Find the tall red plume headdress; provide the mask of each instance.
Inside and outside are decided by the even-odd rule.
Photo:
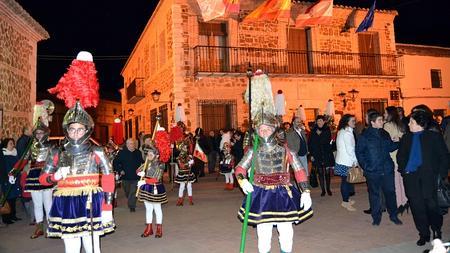
[[[171,146],[169,134],[162,128],[163,129],[158,130],[155,135],[155,144],[159,152],[160,157],[160,161],[165,162],[169,161],[169,160],[171,156]]]
[[[64,100],[67,107],[72,109],[78,99],[84,108],[91,107],[97,107],[99,100],[99,85],[96,73],[97,73],[92,55],[86,51],[82,51],[78,53],[77,58],[73,60],[67,71],[60,79],[55,87],[48,89],[51,94],[57,94],[57,98]]]

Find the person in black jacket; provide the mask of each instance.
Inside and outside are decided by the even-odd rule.
[[[372,112],[368,116],[370,126],[360,135],[356,144],[356,154],[358,161],[362,168],[367,181],[372,219],[373,219],[372,225],[376,226],[380,225],[382,215],[381,198],[380,193],[382,192],[385,198],[387,210],[389,214],[390,219],[394,224],[399,225],[403,224],[398,217],[394,178],[394,164],[389,154],[398,148],[398,143],[392,141],[390,135],[383,128],[383,117],[377,112]]]
[[[442,136],[432,130],[429,130],[429,124],[432,119],[430,114],[422,110],[418,110],[411,113],[409,125],[410,132],[403,136],[401,140],[400,147],[397,154],[398,170],[403,177],[403,182],[405,189],[406,195],[409,201],[415,225],[420,237],[416,244],[421,246],[430,241],[430,226],[433,233],[433,239],[437,238],[441,238],[441,229],[443,222],[443,217],[437,204],[437,183],[438,177],[446,178],[448,173],[448,163],[447,150]]]
[[[322,191],[321,196],[325,196],[325,190],[330,197],[332,194],[330,186],[331,174],[331,170],[335,163],[331,143],[331,131],[329,127],[325,123],[325,116],[319,115],[316,119],[316,123],[310,135],[308,142],[308,146],[311,157],[312,164],[318,170],[320,186]]]
[[[21,158],[24,152],[32,137],[32,129],[29,127],[31,126],[24,126],[22,129],[22,134],[18,139],[16,143],[17,154],[19,158]]]
[[[136,198],[137,182],[139,178],[136,173],[136,171],[141,165],[144,161],[141,153],[136,147],[136,141],[130,138],[126,142],[126,147],[119,151],[118,155],[114,160],[113,165],[115,171],[119,172],[122,178],[123,189],[128,200],[128,206],[131,212],[135,212],[136,204]]]
[[[194,146],[196,145],[196,141],[207,157],[211,149],[210,148],[207,139],[202,128],[197,128],[195,131],[194,142]],[[192,171],[196,176],[198,180],[198,177],[204,177],[205,175],[204,168],[205,166],[205,162],[194,156],[194,163],[192,169]]]

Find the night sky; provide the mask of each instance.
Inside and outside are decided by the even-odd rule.
[[[93,54],[101,87],[100,92],[101,98],[120,100],[118,89],[123,87],[123,80],[120,73],[127,59],[157,4],[158,0],[134,0],[130,1],[102,0],[79,0],[75,1],[53,0],[16,0],[20,5],[50,33],[50,39],[38,43],[37,86],[38,91],[44,91],[48,88],[55,86],[60,77],[65,73],[66,69],[79,51],[86,50]],[[450,47],[450,16],[448,12],[450,8],[450,0],[377,0],[377,9],[396,9],[399,13],[395,20],[396,41],[400,43],[423,44]],[[334,4],[368,8],[374,0],[335,0]]]

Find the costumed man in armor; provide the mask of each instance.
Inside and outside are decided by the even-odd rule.
[[[245,194],[252,192],[247,225],[256,226],[258,238],[258,249],[260,253],[270,252],[271,246],[272,228],[276,225],[279,235],[279,241],[281,252],[292,252],[293,238],[293,224],[299,224],[312,216],[313,212],[311,208],[312,204],[306,170],[302,166],[296,154],[290,151],[287,145],[280,144],[275,138],[279,123],[274,114],[273,98],[270,102],[271,87],[258,87],[263,86],[272,86],[267,76],[257,71],[251,83],[256,84],[252,89],[252,112],[252,118],[259,145],[249,149],[236,167],[235,174],[239,184]],[[290,181],[289,164],[293,170],[300,189],[293,187]],[[238,218],[243,222],[245,215],[245,197],[243,203],[238,213]],[[247,173],[254,168],[254,182],[250,183],[247,177]],[[255,164],[252,169],[252,159]],[[270,93],[263,91],[267,89]]]
[[[48,141],[50,130],[42,121],[38,121],[37,125],[33,132],[33,141],[30,149],[31,153],[30,169],[26,178],[25,187],[24,191],[31,193],[34,209],[34,213],[36,221],[36,229],[31,236],[31,239],[35,239],[44,234],[43,226],[44,210],[45,209],[46,218],[49,219],[52,202],[53,185],[44,185],[39,182],[39,177],[43,167],[44,167],[51,149],[51,145]]]
[[[137,170],[137,174],[142,178],[138,183],[138,192],[137,196],[139,201],[143,201],[146,209],[146,227],[141,237],[147,237],[153,234],[152,223],[153,225],[153,211],[155,212],[156,220],[156,230],[155,237],[158,238],[162,237],[162,225],[163,215],[161,205],[168,202],[166,191],[162,181],[164,170],[164,163],[170,159],[171,149],[169,135],[164,131],[160,131],[166,135],[163,138],[163,142],[160,142],[161,138],[155,140],[156,144],[144,144],[142,148],[146,159],[146,162]],[[159,148],[164,149],[165,157],[160,157]]]
[[[188,196],[190,205],[193,205],[192,188],[192,183],[196,181],[195,174],[191,170],[194,160],[192,155],[190,155],[191,143],[188,136],[179,144],[178,151],[179,149],[179,154],[177,158],[178,168],[178,173],[174,181],[179,184],[180,184],[179,189],[178,199],[176,205],[181,206],[183,205],[184,197],[184,191],[187,187]]]
[[[231,146],[229,142],[225,142],[223,146],[222,154],[222,158],[219,164],[220,164],[220,173],[224,175],[225,177],[225,190],[233,190],[234,186],[234,181],[232,173],[233,173],[234,169],[234,165],[235,161],[234,157],[231,153]]]
[[[53,149],[39,179],[43,185],[51,185],[56,184],[47,233],[48,237],[59,237],[63,239],[66,253],[79,253],[82,245],[86,253],[100,253],[100,235],[114,231],[114,224],[112,214],[112,204],[114,188],[114,174],[109,160],[105,153],[103,148],[94,145],[88,140],[94,129],[94,123],[92,118],[83,108],[81,104],[85,106],[96,106],[99,100],[98,91],[98,82],[95,75],[96,73],[91,54],[87,52],[80,52],[69,68],[67,73],[61,78],[56,87],[48,90],[52,93],[58,93],[58,97],[65,100],[66,106],[70,108],[65,115],[62,124],[66,139],[65,144],[57,149]]]

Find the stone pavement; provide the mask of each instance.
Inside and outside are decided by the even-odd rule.
[[[243,198],[242,193],[237,189],[231,192],[223,190],[223,176],[219,177],[219,182],[215,181],[215,174],[204,178],[200,178],[200,182],[193,185],[194,198],[195,206],[185,205],[181,207],[175,206],[177,195],[177,187],[171,192],[171,185],[166,183],[169,199],[169,203],[163,206],[164,219],[163,224],[163,237],[159,239],[153,237],[145,238],[139,237],[144,228],[145,216],[143,204],[139,204],[136,213],[130,213],[126,206],[126,202],[120,189],[119,207],[115,209],[115,218],[117,225],[116,232],[102,238],[102,253],[117,252],[163,252],[171,253],[192,252],[231,253],[239,251],[241,224],[235,216]],[[312,192],[314,215],[311,219],[304,223],[294,227],[294,245],[293,252],[313,253],[344,253],[349,252],[372,253],[398,253],[402,252],[418,253],[430,247],[430,243],[421,248],[415,245],[418,236],[414,226],[411,214],[404,214],[399,218],[405,223],[401,226],[397,226],[390,222],[386,212],[379,227],[372,227],[370,215],[366,215],[361,211],[368,207],[367,193],[365,184],[357,185],[355,200],[356,212],[349,212],[340,206],[341,200],[339,192],[339,178],[334,177],[332,181],[333,196],[320,197],[320,191],[316,188]],[[32,253],[64,252],[63,240],[41,238],[33,240],[29,239],[34,227],[28,226],[28,222],[23,220],[6,228],[0,228],[0,253]],[[256,237],[256,230],[250,227],[248,231],[246,252],[257,252]],[[445,239],[450,239],[450,220],[448,215],[444,217],[443,235]],[[279,252],[276,230],[274,228],[272,243],[272,252]],[[18,216],[23,218],[25,214],[20,210]]]

